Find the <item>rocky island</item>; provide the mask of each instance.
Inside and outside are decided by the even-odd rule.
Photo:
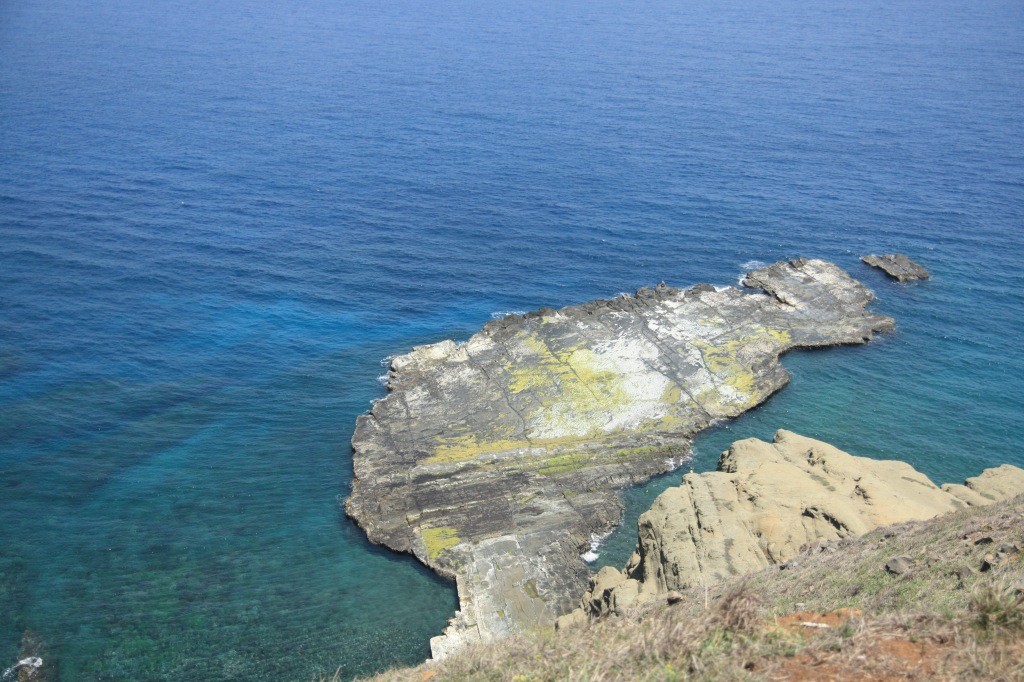
[[[824,261],[798,259],[750,271],[742,283],[753,291],[699,285],[683,290],[662,285],[637,291],[636,295],[506,317],[488,324],[463,344],[446,341],[418,348],[392,361],[386,396],[358,419],[354,436],[354,481],[345,509],[375,543],[412,554],[434,570],[456,581],[460,608],[443,635],[430,641],[433,655],[440,658],[463,645],[548,624],[577,605],[591,577],[581,556],[594,536],[615,527],[622,511],[616,491],[677,467],[689,457],[692,437],[714,421],[736,416],[764,401],[789,380],[778,356],[793,348],[863,343],[893,327],[893,319],[866,310],[873,294],[835,265]]]
[[[901,283],[916,280],[929,279],[931,275],[927,269],[903,254],[885,254],[881,255],[871,254],[862,256],[861,261],[868,265],[883,270],[887,275]]]

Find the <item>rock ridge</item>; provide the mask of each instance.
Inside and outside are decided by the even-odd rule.
[[[1024,470],[1005,464],[966,480],[963,485],[947,484],[940,487],[905,462],[857,458],[827,443],[780,429],[771,444],[755,438],[737,441],[721,456],[716,472],[684,475],[681,485],[663,492],[638,521],[638,547],[622,572],[606,566],[593,578],[579,609],[559,620],[561,626],[643,604],[674,591],[716,585],[737,576],[790,561],[809,545],[860,535],[881,526],[926,519],[964,507],[988,505],[1024,493]]]
[[[714,421],[734,417],[759,404],[789,380],[778,356],[793,348],[865,343],[875,332],[892,330],[893,320],[865,309],[874,295],[831,262],[797,258],[748,272],[742,283],[761,292],[703,285],[681,290],[662,284],[627,296],[502,318],[489,323],[465,342],[441,341],[393,359],[388,377],[388,395],[358,419],[353,439],[354,478],[345,509],[374,542],[415,556],[437,572],[455,580],[461,606],[443,635],[431,641],[432,654],[438,658],[461,646],[550,623],[573,607],[591,575],[581,557],[594,535],[608,531],[620,521],[621,503],[615,491],[673,469],[688,459],[692,436]]]

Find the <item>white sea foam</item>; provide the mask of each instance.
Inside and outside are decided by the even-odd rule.
[[[740,265],[742,271],[737,280],[738,285],[742,288],[745,286],[743,281],[748,271],[755,270],[765,266],[767,264],[758,260],[748,260]]]
[[[5,680],[11,677],[12,674],[19,670],[27,668],[31,670],[38,670],[43,664],[42,658],[37,657],[29,657],[19,661],[13,666],[5,670],[0,678]]]
[[[591,543],[589,551],[581,555],[581,558],[588,563],[592,563],[599,558],[599,554],[597,551],[603,541],[609,537],[612,533],[612,531],[608,531],[607,533],[601,534],[591,534]]]
[[[397,355],[391,354],[384,357],[379,361],[381,366],[386,369],[390,370],[392,362]],[[389,372],[377,377],[377,382],[386,387],[388,383]]]
[[[505,310],[501,311],[491,312],[491,318],[495,320],[501,319],[507,316],[512,315],[524,315],[526,311],[516,310]]]

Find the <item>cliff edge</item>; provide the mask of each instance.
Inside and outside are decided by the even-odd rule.
[[[990,469],[960,485],[937,486],[907,463],[853,456],[826,443],[780,429],[771,444],[754,438],[738,441],[720,457],[717,471],[683,476],[682,484],[661,494],[638,521],[638,548],[622,573],[606,566],[594,578],[578,610],[560,620],[561,625],[578,622],[586,615],[599,616],[648,603],[669,592],[718,585],[730,579],[775,565],[783,565],[808,547],[863,534],[882,526],[930,518],[970,506],[983,506],[1024,493],[1024,470],[1007,464]],[[899,560],[888,568],[895,572],[908,568]]]
[[[523,635],[464,650],[440,662],[429,661],[418,667],[393,669],[374,679],[380,682],[576,681],[693,680],[771,680],[857,682],[868,680],[1024,680],[1024,495],[988,505],[967,507],[929,519],[881,527],[864,535],[814,544],[786,562],[709,587],[694,587],[623,613],[590,620],[579,627]]]

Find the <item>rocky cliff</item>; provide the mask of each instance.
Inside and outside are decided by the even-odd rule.
[[[834,265],[823,261],[799,259],[748,272],[743,283],[756,291],[698,285],[685,291],[661,285],[615,299],[509,317],[490,323],[462,345],[447,340],[393,359],[388,381],[389,394],[358,420],[354,437],[354,482],[345,509],[375,543],[413,554],[433,569],[456,580],[460,609],[443,636],[431,640],[435,658],[461,645],[549,623],[576,604],[590,577],[582,556],[594,534],[607,531],[620,521],[621,505],[615,491],[675,468],[689,456],[691,437],[717,419],[734,417],[763,401],[789,380],[778,356],[792,348],[862,343],[894,325],[891,319],[865,310],[873,294]]]
[[[850,680],[1024,680],[1024,494],[989,505],[968,507],[930,519],[885,526],[864,535],[813,545],[786,562],[712,586],[690,588],[640,608],[557,632],[510,637],[411,668],[396,668],[372,679],[376,682],[520,682],[525,679],[576,682],[654,680]]]
[[[930,518],[968,506],[986,505],[1024,493],[1024,470],[1007,464],[991,469],[961,485],[937,486],[907,463],[856,457],[823,442],[780,430],[771,444],[757,439],[738,440],[720,459],[717,472],[684,475],[681,485],[663,492],[638,522],[639,546],[623,572],[607,566],[595,576],[579,610],[563,618],[562,625],[581,620],[584,614],[601,615],[638,605],[670,591],[716,585],[734,577],[788,561],[810,544],[860,535],[883,525]]]

